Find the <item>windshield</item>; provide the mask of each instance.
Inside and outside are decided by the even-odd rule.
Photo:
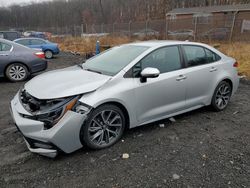
[[[99,73],[108,75],[113,76],[119,72],[127,65],[131,62],[137,57],[149,48],[144,46],[124,45],[126,46],[123,46],[115,47],[101,54],[90,59],[83,64],[83,68],[90,71],[97,72]]]

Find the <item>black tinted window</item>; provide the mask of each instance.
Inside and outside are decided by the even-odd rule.
[[[206,54],[207,58],[207,62],[210,63],[215,62],[219,60],[220,60],[220,56],[219,56],[215,53],[207,49],[205,49]]]
[[[179,52],[179,50],[177,46],[171,46],[169,47],[165,47],[157,50],[151,53],[141,60],[138,64],[134,66],[134,70],[133,70],[135,78],[139,76],[141,71],[146,68],[149,67],[155,68],[159,69],[160,73],[164,73],[180,69],[181,67],[181,62]]]
[[[189,67],[191,66],[195,66],[204,64],[208,63],[207,60],[205,51],[203,47],[195,46],[190,46],[186,45],[182,47],[184,48],[183,49],[186,57],[187,63]]]
[[[21,44],[26,46],[29,45],[29,40],[28,39],[24,39],[22,40],[18,40],[17,43]]]
[[[4,43],[0,43],[0,51],[10,51],[12,47],[11,45]]]
[[[46,43],[42,40],[36,39],[32,39],[31,41],[31,45],[39,45],[44,44]]]

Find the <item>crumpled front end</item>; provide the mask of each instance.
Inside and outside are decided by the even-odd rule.
[[[67,153],[70,153],[82,147],[80,139],[80,130],[82,125],[84,121],[87,117],[86,113],[90,108],[80,108],[77,101],[77,97],[68,98],[60,101],[56,100],[42,101],[31,96],[28,96],[28,99],[25,99],[27,96],[23,96],[23,90],[20,90],[18,94],[14,98],[11,102],[10,109],[12,116],[17,127],[24,137],[26,144],[30,151],[36,153],[49,157],[55,157],[58,153],[60,151]]]

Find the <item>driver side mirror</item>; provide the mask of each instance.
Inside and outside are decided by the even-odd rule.
[[[147,82],[147,78],[155,78],[159,76],[160,75],[160,71],[156,68],[146,67],[148,68],[143,69],[141,73],[141,76],[140,81],[143,83]]]

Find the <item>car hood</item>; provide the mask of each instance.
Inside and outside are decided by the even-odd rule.
[[[54,71],[51,71],[40,75],[34,78],[25,84],[24,89],[31,95],[39,99],[52,99],[59,98],[76,95],[91,92],[102,86],[104,84],[112,77],[88,71],[82,69],[78,66],[73,66],[75,67],[71,67]]]

